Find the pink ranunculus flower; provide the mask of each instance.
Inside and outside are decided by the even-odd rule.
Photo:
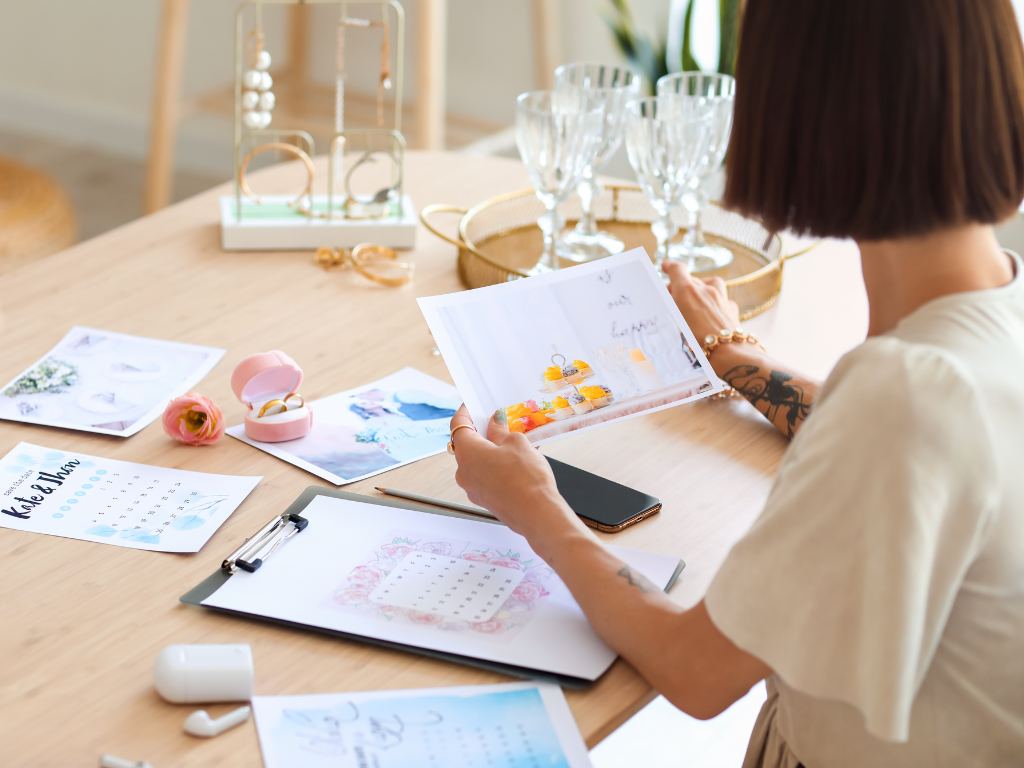
[[[222,412],[209,398],[193,392],[171,400],[164,411],[162,421],[165,432],[174,439],[187,444],[196,445],[212,444],[222,437],[225,426]]]

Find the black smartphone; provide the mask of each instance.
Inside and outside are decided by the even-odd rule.
[[[650,495],[549,457],[546,457],[553,470],[559,492],[573,510],[588,526],[604,532],[617,532],[660,511],[662,504],[660,500]]]

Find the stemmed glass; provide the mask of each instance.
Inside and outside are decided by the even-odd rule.
[[[559,66],[554,73],[556,90],[580,90],[592,95],[604,107],[604,120],[601,127],[594,159],[584,168],[582,177],[576,189],[581,205],[581,214],[575,228],[563,234],[558,240],[557,249],[560,257],[579,262],[592,260],[621,252],[626,247],[621,239],[610,233],[598,229],[594,213],[594,200],[600,196],[602,190],[595,177],[597,171],[611,159],[621,143],[625,117],[625,105],[630,100],[640,96],[641,77],[631,69],[616,65],[585,63],[572,63]]]
[[[697,72],[681,72],[661,77],[656,84],[657,96],[673,95],[698,101],[709,106],[712,117],[712,138],[688,193],[684,198],[684,203],[692,214],[692,225],[681,242],[671,247],[671,258],[686,262],[691,271],[708,271],[727,266],[733,259],[733,253],[726,247],[710,243],[706,240],[702,225],[702,210],[707,202],[705,184],[721,167],[730,138],[736,84],[734,78],[724,74]]]
[[[699,101],[673,96],[632,100],[628,105],[625,136],[628,157],[647,198],[657,214],[657,218],[651,225],[657,241],[655,264],[659,267],[669,255],[669,243],[678,230],[671,213],[680,203],[697,170],[711,138],[711,115],[707,106]]]
[[[556,209],[578,183],[584,170],[593,160],[603,120],[603,107],[583,91],[534,91],[521,94],[516,101],[516,140],[520,155],[526,167],[536,194],[546,210],[538,221],[544,240],[543,252],[537,264],[528,271],[529,276],[558,269],[555,241],[563,223]]]

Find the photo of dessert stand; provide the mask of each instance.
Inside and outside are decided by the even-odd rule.
[[[551,356],[552,365],[543,372],[543,400],[532,399],[505,407],[509,431],[529,434],[534,441],[577,430],[616,418],[674,402],[694,395],[712,386],[699,368],[695,368],[691,378],[667,386],[662,383],[652,363],[639,347],[628,351],[630,363],[636,370],[641,383],[633,388],[641,391],[619,399],[611,388],[596,381],[597,377],[591,365],[580,358],[569,362],[563,354],[556,353]]]
[[[531,430],[530,435],[534,442],[599,424],[620,417],[674,403],[698,393],[712,386],[704,376],[698,376],[692,381],[672,385],[640,395],[621,400],[611,400],[608,405],[580,414],[574,414],[561,420],[553,420]]]

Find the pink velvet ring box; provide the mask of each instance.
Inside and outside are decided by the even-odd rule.
[[[290,394],[297,394],[303,378],[303,371],[292,358],[283,352],[276,350],[249,356],[240,362],[232,374],[231,385],[236,397],[250,408],[244,420],[245,433],[251,439],[262,442],[281,442],[304,437],[310,431],[312,424],[312,411],[304,404],[290,407],[282,412],[274,412],[259,416],[264,405],[274,400],[283,400]]]

